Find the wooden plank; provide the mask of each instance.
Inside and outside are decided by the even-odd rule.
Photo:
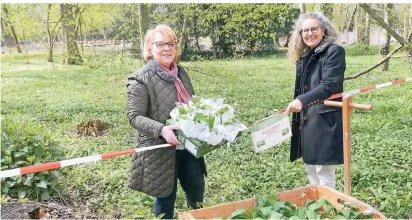
[[[338,209],[338,210],[342,208],[344,206],[338,201],[341,200],[358,205],[359,209],[360,210],[365,211],[363,210],[368,210],[372,212],[374,217],[374,218],[381,219],[387,219],[381,212],[375,209],[371,206],[368,204],[356,199],[355,198],[328,187],[321,186],[317,186],[316,189],[318,198],[319,197],[324,197],[328,199],[334,207]]]
[[[234,211],[241,208],[247,209],[251,209],[257,206],[257,198],[254,198],[250,199],[234,202],[209,207],[195,210],[187,212],[179,213],[178,219],[205,219],[221,217],[227,217],[231,215],[233,211]]]

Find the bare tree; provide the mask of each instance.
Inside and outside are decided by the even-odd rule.
[[[1,18],[1,28],[2,40],[5,46],[9,46],[13,45],[12,38],[8,32],[6,31],[4,23],[4,20],[1,16],[0,20]]]
[[[22,53],[21,48],[20,49],[18,38],[15,31],[14,27],[10,21],[9,23],[8,16],[8,9],[7,9],[5,4],[2,4],[2,10],[4,14],[4,15],[1,17],[5,19],[3,20],[5,27],[9,29],[10,32],[18,53]]]
[[[412,55],[412,31],[410,31],[407,38],[403,38],[403,37],[396,33],[396,31],[391,28],[390,25],[385,22],[383,18],[378,15],[378,13],[367,4],[362,2],[361,7],[368,13],[369,13],[372,18],[380,25],[393,37],[403,46],[406,47],[406,51],[408,55]]]
[[[179,39],[179,46],[180,44],[182,54],[183,54],[185,49],[185,45],[187,41],[188,37],[188,32],[187,28],[190,27],[190,18],[188,18],[188,12],[184,13],[183,23],[182,28],[181,35]],[[179,62],[181,58],[181,54],[178,59]],[[187,8],[186,8],[186,10],[191,10]]]
[[[300,10],[300,14],[302,14],[306,13],[306,5],[304,3],[300,3],[299,6]]]
[[[412,44],[411,46],[412,42],[412,3],[410,4],[409,17],[409,27],[410,27],[409,31],[410,31],[408,39],[409,45],[409,49],[405,52],[407,52],[407,60],[410,62],[412,62]]]
[[[385,41],[383,45],[381,45],[380,50],[381,51],[379,51],[383,59],[385,57],[389,54],[390,47],[390,43],[391,35],[387,32],[386,31],[385,37]],[[391,27],[392,25],[391,19],[392,15],[392,11],[393,5],[390,3],[388,3],[384,5],[384,21],[390,25]],[[387,59],[382,65],[382,71],[386,71],[389,70],[389,59]]]
[[[143,51],[144,41],[145,35],[148,29],[149,23],[149,18],[147,5],[145,4],[140,3],[138,6],[139,12],[139,24],[140,46],[141,56],[143,59]]]
[[[354,30],[355,22],[355,18],[358,11],[358,6],[356,3],[355,8],[350,19],[349,24],[347,30],[348,32],[352,32]]]
[[[58,33],[61,28],[60,22],[62,18],[61,16],[59,20],[60,21],[54,22],[54,27],[51,27],[53,22],[50,21],[50,14],[52,6],[52,4],[47,4],[47,12],[45,22],[46,23],[47,35],[48,35],[46,47],[48,50],[48,62],[53,62],[53,53],[54,49],[55,41],[58,35]]]
[[[63,61],[64,64],[73,65],[81,65],[83,62],[82,58],[79,52],[77,42],[76,43],[78,29],[75,17],[80,12],[78,7],[76,5],[63,3],[60,6],[64,31],[63,37],[65,46],[65,57]]]
[[[369,46],[370,36],[370,29],[369,14],[362,10],[363,11],[358,11],[358,15],[357,32],[357,42],[361,43],[364,45]]]
[[[365,74],[370,71],[374,69],[385,62],[386,60],[391,58],[392,55],[401,49],[401,48],[406,47],[406,52],[410,62],[412,60],[409,58],[412,54],[412,31],[409,33],[407,38],[404,38],[398,34],[391,28],[389,24],[385,22],[383,18],[373,9],[368,5],[370,4],[362,3],[361,2],[360,6],[382,27],[393,37],[401,44],[400,46],[390,53],[383,59],[377,64],[374,65],[366,70],[350,76],[346,77],[345,76],[345,80],[349,79],[353,79]],[[412,15],[409,16],[412,17]]]

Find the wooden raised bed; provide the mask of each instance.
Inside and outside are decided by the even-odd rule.
[[[299,206],[304,206],[308,199],[312,200],[316,200],[320,198],[320,197],[324,197],[329,200],[329,202],[339,210],[344,206],[338,202],[341,200],[355,204],[359,206],[359,210],[365,210],[367,209],[373,213],[374,218],[381,219],[387,219],[384,215],[377,210],[373,208],[369,205],[363,202],[352,197],[335,190],[328,187],[320,186],[311,186],[307,187],[303,187],[287,191],[277,193],[275,197],[279,200],[286,201],[292,204],[295,204]],[[227,217],[231,215],[233,211],[242,208],[247,209],[251,209],[257,206],[257,198],[253,198],[244,200],[223,204],[205,208],[183,212],[180,212],[178,216],[179,219],[207,219],[221,217]]]

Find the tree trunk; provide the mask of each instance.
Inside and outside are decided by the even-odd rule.
[[[50,30],[50,21],[49,23],[50,16],[50,12],[52,5],[50,4],[48,4],[48,8],[46,20],[46,26],[48,37],[48,43],[47,41],[48,47],[48,62],[53,62],[53,53],[54,39],[52,34]]]
[[[390,47],[390,43],[391,35],[387,32],[386,31],[385,37],[385,41],[383,45],[382,44],[379,52],[380,52],[382,58],[386,57],[389,53]],[[387,3],[384,7],[384,21],[391,26],[392,22],[391,23],[392,10],[393,6],[391,3]],[[383,63],[381,67],[382,71],[388,71],[389,69],[389,59]]]
[[[304,3],[300,3],[299,6],[300,10],[300,14],[302,14],[306,13],[306,5]]]
[[[4,4],[3,3],[2,8],[4,15],[4,20],[3,20],[6,27],[8,27],[15,45],[18,53],[22,53],[21,48],[20,49],[18,38],[15,31],[14,27],[8,20],[8,11]]]
[[[66,43],[65,47],[66,49],[65,57],[63,61],[64,64],[73,65],[80,65],[84,62],[83,61],[79,52],[77,42],[76,43],[77,35],[76,21],[74,17],[75,16],[76,16],[78,12],[76,5],[63,3],[59,5],[61,10],[64,32]]]
[[[185,46],[188,38],[188,31],[185,29],[190,26],[190,22],[187,16],[187,13],[183,13],[185,14],[184,16],[183,25],[179,42],[181,49],[181,53],[183,54],[185,50]],[[181,59],[182,55],[180,55],[178,59],[178,63]]]
[[[142,59],[143,57],[143,51],[145,36],[148,29],[148,24],[149,20],[148,11],[147,5],[145,4],[140,3],[138,6],[139,12],[139,25],[140,51]]]
[[[349,32],[353,32],[355,24],[355,21],[356,15],[358,11],[358,5],[355,5],[355,8],[353,13],[350,19],[349,25],[347,31]]]
[[[9,33],[6,31],[4,23],[4,19],[2,18],[0,18],[1,20],[1,31],[3,39],[4,46],[12,46],[13,44],[12,39]]]
[[[217,54],[216,41],[215,36],[214,29],[212,29],[211,40],[212,38],[212,42],[213,56],[215,60],[217,58]]]
[[[408,43],[406,47],[406,54],[407,58],[406,58],[409,63],[411,63],[412,61],[412,4],[410,4],[409,23],[409,27],[411,28],[409,33],[408,40],[407,38]]]
[[[370,46],[369,45],[370,30],[369,25],[369,14],[363,10],[358,12],[358,18],[357,33],[358,43],[360,43],[367,46],[366,47]]]

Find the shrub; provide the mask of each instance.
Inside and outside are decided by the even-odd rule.
[[[1,146],[1,170],[5,170],[28,166],[62,159],[62,152],[58,147],[58,143],[54,141],[51,134],[44,134],[40,127],[33,125],[33,123],[17,123],[9,121],[2,121]],[[61,170],[54,170],[1,179],[1,187],[2,193],[13,198],[29,198],[33,200],[46,200],[61,190],[61,186],[58,186],[58,181],[61,175]]]

